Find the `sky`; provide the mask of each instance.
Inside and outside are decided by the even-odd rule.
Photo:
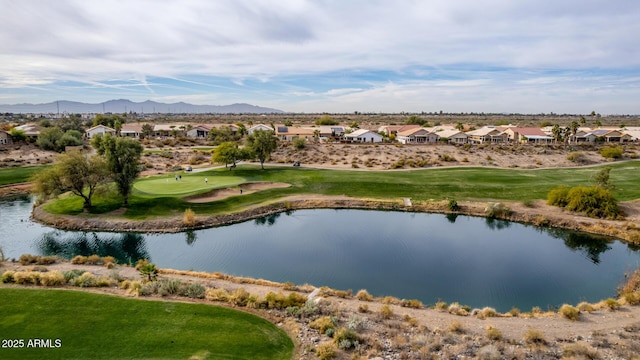
[[[64,100],[98,103],[113,99],[219,105],[243,103],[276,108],[289,112],[327,113],[379,112],[454,112],[590,114],[592,110],[602,114],[640,114],[640,1],[628,0],[265,0],[0,0],[0,104],[41,103]]]

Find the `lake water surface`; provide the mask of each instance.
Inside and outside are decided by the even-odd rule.
[[[340,289],[366,289],[373,294],[420,300],[427,304],[442,300],[448,302],[456,301],[474,307],[491,306],[502,312],[517,307],[526,312],[537,305],[544,309],[565,303],[592,302],[615,296],[617,286],[624,280],[624,274],[640,267],[640,249],[611,239],[562,230],[541,229],[516,223],[465,216],[355,210],[302,210],[223,227],[176,234],[151,235],[123,233],[67,232],[45,227],[30,221],[31,199],[0,200],[0,243],[7,257],[17,258],[24,253],[70,257],[94,254],[115,256],[121,262],[134,262],[140,258],[148,258],[160,267],[222,273],[300,284],[306,283]]]

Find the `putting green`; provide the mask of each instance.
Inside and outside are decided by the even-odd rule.
[[[233,187],[245,182],[245,178],[234,176],[220,176],[209,174],[199,174],[181,174],[181,179],[176,180],[175,174],[170,174],[142,179],[135,182],[134,189],[144,194],[155,195],[186,196],[205,192],[216,188]]]

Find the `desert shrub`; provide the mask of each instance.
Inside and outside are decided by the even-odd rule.
[[[182,284],[181,280],[175,279],[162,279],[156,282],[152,282],[150,284],[157,283],[157,293],[162,296],[177,295]]]
[[[562,350],[563,358],[588,359],[598,359],[602,358],[597,349],[595,349],[588,345],[581,343],[575,343],[565,346]]]
[[[76,278],[72,279],[70,283],[74,286],[83,287],[96,287],[97,285],[97,281],[96,277],[92,273],[86,272],[83,273],[83,274]]]
[[[452,303],[448,306],[447,311],[451,314],[463,316],[467,316],[469,313],[469,309],[468,309],[456,302],[455,302],[453,303]]]
[[[380,312],[381,316],[385,319],[390,319],[393,315],[393,311],[389,305],[385,304],[380,308]]]
[[[147,263],[147,264],[142,265],[138,270],[141,276],[142,277],[146,279],[148,281],[153,281],[157,278],[158,272],[158,270],[155,264],[151,263]]]
[[[599,186],[579,186],[571,188],[563,187],[558,187],[550,191],[547,196],[547,204],[562,207],[570,211],[579,212],[591,217],[612,219],[616,219],[621,215],[621,211],[616,200],[610,190],[604,188]]]
[[[481,319],[489,318],[491,317],[495,317],[499,314],[497,312],[494,308],[488,307],[486,307],[484,308],[478,312],[477,317]]]
[[[446,302],[442,301],[437,301],[439,302],[436,302],[435,306],[434,306],[436,310],[445,311],[447,311],[448,306]]]
[[[346,323],[346,327],[351,330],[358,331],[366,329],[368,325],[368,319],[365,317],[361,317],[357,315],[353,314],[351,314]]]
[[[520,314],[520,309],[519,309],[515,307],[508,311],[508,313],[513,317],[518,317]]]
[[[411,299],[409,300],[403,299],[400,304],[403,308],[404,307],[419,309],[423,308],[424,306],[422,302],[416,299]]]
[[[463,325],[458,321],[452,321],[449,326],[449,331],[453,333],[461,334],[465,332]]]
[[[502,203],[489,203],[485,209],[485,213],[487,217],[491,218],[504,217],[510,216],[512,212],[511,209]]]
[[[72,269],[74,270],[65,271],[63,274],[66,282],[70,282],[74,279],[78,277],[84,273],[84,271],[79,269]]]
[[[595,309],[592,304],[591,304],[587,302],[582,302],[577,305],[577,309],[581,312],[588,312],[590,313],[594,311]]]
[[[195,224],[196,222],[196,215],[194,211],[191,209],[189,208],[185,210],[183,218],[183,223],[186,225],[190,226]]]
[[[560,308],[558,312],[564,317],[572,321],[575,321],[579,319],[580,311],[576,308],[572,306],[567,304],[563,304]]]
[[[373,301],[373,296],[366,291],[368,290],[362,289],[360,290],[359,290],[355,296],[356,298],[357,299],[361,301]]]
[[[612,298],[609,298],[604,300],[600,303],[601,307],[604,307],[611,311],[613,311],[617,310],[620,306],[619,302],[616,300]]]
[[[249,292],[248,292],[243,288],[238,288],[231,293],[229,297],[229,302],[233,304],[233,305],[245,307],[248,303],[251,296]]]
[[[527,343],[532,344],[546,344],[546,338],[545,340],[544,335],[540,330],[530,329],[525,333],[524,337],[524,341]]]
[[[65,279],[64,274],[58,271],[51,271],[53,272],[48,272],[40,275],[40,284],[44,286],[61,286],[66,284],[66,280]]]
[[[622,147],[620,146],[614,145],[612,146],[608,146],[604,147],[600,150],[600,154],[605,158],[610,159],[618,159],[622,157],[623,153],[624,152]]]
[[[550,205],[560,207],[565,207],[569,201],[568,196],[570,188],[566,186],[558,186],[550,191],[547,195],[547,204]]]
[[[358,312],[361,313],[367,313],[369,312],[369,308],[367,304],[362,304],[358,306]]]
[[[580,152],[571,152],[567,157],[568,160],[577,163],[582,163],[586,161],[586,157],[584,153]]]
[[[356,332],[350,329],[342,327],[337,329],[333,336],[333,340],[336,345],[341,349],[349,349],[355,347],[359,344],[359,339]]]
[[[306,140],[303,138],[297,137],[299,138],[295,138],[292,140],[292,144],[294,148],[300,150],[305,148],[306,144]]]
[[[499,349],[494,345],[488,345],[479,349],[477,353],[477,359],[480,360],[498,360],[502,359],[502,355]]]
[[[86,264],[87,258],[86,256],[78,255],[73,258],[72,258],[70,262],[73,264],[79,265]]]
[[[337,350],[336,345],[332,342],[326,342],[321,344],[315,349],[315,353],[317,357],[321,360],[328,360],[333,359],[337,357]]]
[[[388,304],[398,305],[401,303],[400,299],[397,298],[392,296],[386,296],[382,299],[382,303],[390,305]]]
[[[194,282],[192,283],[187,283],[181,285],[178,291],[178,295],[196,299],[201,299],[205,297],[206,291],[205,287],[199,283]]]
[[[207,300],[214,301],[226,302],[230,300],[231,295],[224,289],[207,289],[205,293],[205,296]]]
[[[48,265],[53,264],[57,262],[57,257],[53,256],[37,256],[28,254],[24,254],[20,256],[19,261],[21,265],[28,265],[32,264],[43,265]]]
[[[11,283],[15,282],[14,277],[15,271],[9,270],[3,272],[0,278],[0,281],[3,283]]]
[[[502,339],[503,335],[501,331],[493,326],[494,325],[488,325],[486,328],[486,335],[489,340],[497,341]]]
[[[335,323],[331,317],[327,316],[322,316],[324,317],[320,317],[313,321],[308,324],[310,328],[318,330],[321,334],[325,334],[328,329],[335,329]]]
[[[459,205],[455,199],[450,199],[447,206],[450,211],[458,211],[460,210],[460,206]]]
[[[285,309],[289,307],[295,306],[300,307],[304,305],[306,301],[306,297],[297,293],[293,292],[286,296],[284,294],[280,293],[277,294],[270,291],[265,297],[265,301],[268,308],[273,309]]]
[[[140,296],[143,288],[143,284],[139,281],[135,280],[126,280],[119,286],[124,289],[125,289],[127,294],[135,296]]]
[[[145,265],[149,264],[149,260],[147,259],[141,259],[137,260],[135,267],[136,270],[140,270],[141,267]]]
[[[633,305],[640,305],[640,269],[638,269],[631,274],[627,276],[628,279],[626,283],[618,289],[618,293],[621,298],[625,300],[628,304]]]

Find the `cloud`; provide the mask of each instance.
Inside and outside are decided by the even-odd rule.
[[[473,105],[504,107],[501,101],[478,91],[491,86],[522,92],[548,91],[548,86],[564,82],[575,83],[574,78],[591,79],[593,87],[621,86],[616,92],[627,94],[637,88],[640,65],[640,23],[636,18],[640,10],[640,2],[620,1],[489,0],[485,1],[405,0],[396,1],[226,0],[151,1],[147,0],[97,2],[73,0],[45,1],[16,1],[6,0],[0,15],[0,94],[3,98],[55,100],[55,88],[79,99],[90,96],[116,96],[116,92],[88,93],[74,90],[74,86],[104,84],[113,79],[129,79],[141,86],[132,96],[147,97],[164,96],[227,99],[243,102],[257,100],[286,104],[297,99],[295,93],[329,98],[334,109],[350,106],[358,95],[376,89],[395,101],[360,102],[361,107],[379,108],[384,103],[391,109],[398,108],[397,102],[417,107],[421,102],[418,83],[467,100]],[[611,72],[605,79],[630,77],[637,80],[622,86],[620,81],[597,83],[600,71]],[[541,106],[556,106],[553,97],[538,96]],[[619,97],[602,99],[621,108]],[[282,107],[298,109],[307,102]],[[170,79],[189,79],[180,85]],[[492,104],[480,103],[474,99],[484,99]],[[132,89],[122,83],[119,88]],[[414,96],[405,100],[398,96]]]

